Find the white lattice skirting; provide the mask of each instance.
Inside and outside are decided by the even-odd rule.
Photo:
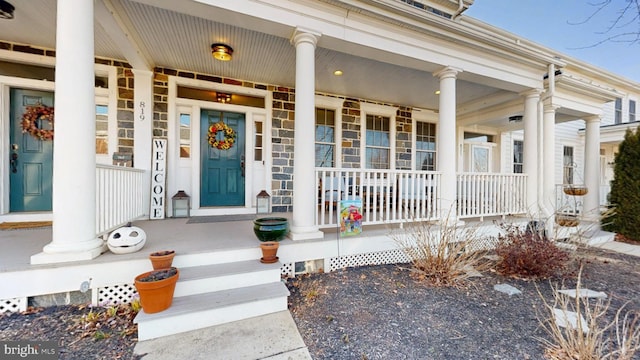
[[[398,249],[385,251],[350,255],[331,258],[330,261],[330,271],[340,270],[349,267],[353,267],[369,265],[394,264],[397,263],[405,263],[409,262],[409,259],[402,250]]]
[[[11,312],[16,312],[25,311],[27,307],[27,300],[26,296],[21,298],[6,299],[0,300],[0,313]]]

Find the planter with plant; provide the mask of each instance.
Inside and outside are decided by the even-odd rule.
[[[254,232],[256,236],[261,243],[261,246],[263,257],[259,260],[264,263],[274,263],[278,261],[277,252],[279,247],[279,243],[287,234],[289,230],[288,219],[280,217],[266,217],[254,220]]]
[[[154,252],[149,255],[149,258],[152,264],[154,270],[169,268],[172,266],[172,262],[175,255],[175,250],[167,250],[165,251],[160,251]]]
[[[144,312],[149,314],[159,312],[165,310],[171,306],[176,283],[179,277],[179,270],[173,266],[169,268],[161,269],[143,273],[135,277],[135,286],[138,292],[140,299],[140,303]]]

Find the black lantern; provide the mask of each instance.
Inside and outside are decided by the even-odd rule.
[[[172,198],[173,218],[183,217],[190,217],[190,197],[183,190],[179,190]]]
[[[256,208],[257,214],[267,214],[271,212],[271,199],[269,194],[264,190],[263,190],[257,195],[256,200]]]

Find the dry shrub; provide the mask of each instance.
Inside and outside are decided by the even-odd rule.
[[[408,258],[412,266],[410,270],[414,273],[415,277],[434,286],[445,286],[462,287],[468,284],[470,278],[474,276],[475,271],[484,271],[490,267],[490,263],[485,257],[483,239],[475,228],[464,226],[459,227],[444,220],[438,224],[423,222],[415,222],[407,224],[404,229],[391,234],[397,245]]]
[[[547,278],[559,275],[566,271],[571,259],[571,253],[558,247],[555,242],[549,240],[540,232],[523,230],[516,226],[508,226],[506,229],[506,234],[499,236],[498,243],[495,250],[500,259],[497,264],[497,270],[504,275],[515,276],[527,278]]]
[[[612,321],[607,321],[606,316],[610,309],[610,300],[606,301],[602,299],[592,300],[593,305],[588,298],[577,296],[573,298],[557,292],[558,287],[552,285],[553,297],[553,304],[547,302],[538,289],[538,293],[544,302],[543,315],[539,314],[538,319],[541,325],[549,335],[550,339],[539,339],[545,346],[545,358],[553,360],[602,360],[606,359],[631,360],[640,348],[640,315],[633,311],[626,312],[623,316],[624,305],[617,310]],[[554,309],[559,309],[566,316],[569,311],[576,313],[576,327],[562,327],[557,324],[554,314]],[[576,295],[581,292],[581,277],[579,274],[576,286]]]

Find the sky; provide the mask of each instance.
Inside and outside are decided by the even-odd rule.
[[[464,14],[523,37],[532,41],[632,80],[640,83],[640,41],[636,43],[607,41],[601,44],[597,44],[613,35],[631,32],[638,33],[640,29],[638,20],[633,21],[631,15],[622,19],[625,26],[607,30],[618,17],[620,12],[627,3],[627,0],[613,0],[606,8],[589,18],[599,8],[593,4],[601,3],[606,0],[477,0]],[[628,14],[638,16],[637,12],[629,11]]]

